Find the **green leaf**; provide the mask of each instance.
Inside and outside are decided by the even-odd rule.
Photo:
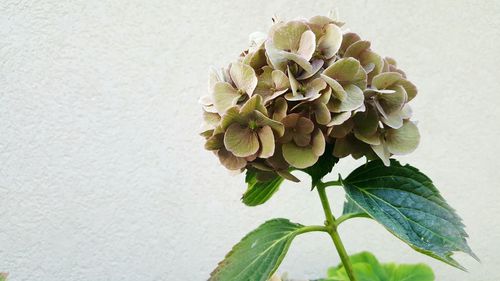
[[[303,169],[302,170],[311,176],[312,180],[312,187],[316,186],[317,183],[326,175],[331,172],[334,166],[339,160],[337,157],[333,156],[333,145],[327,142],[323,155],[320,156],[318,160],[313,166]]]
[[[264,203],[271,198],[274,193],[279,189],[279,187],[284,180],[281,176],[276,175],[271,179],[267,181],[263,182],[256,179],[256,170],[247,170],[246,176],[245,180],[248,185],[247,189],[242,198],[243,203],[249,206],[255,206],[260,205]]]
[[[451,257],[455,251],[462,251],[477,259],[468,245],[466,240],[467,236],[460,218],[456,213],[445,201],[430,179],[417,169],[408,165],[402,166],[396,160],[391,160],[391,165],[387,168],[379,159],[357,168],[343,182],[347,195],[352,200],[371,217],[380,223],[393,234],[408,244],[414,249],[458,268],[465,269]]]
[[[292,241],[300,232],[302,225],[293,223],[286,219],[274,219],[266,222],[253,231],[248,234],[237,244],[233,248],[219,264],[217,268],[212,272],[209,281],[267,281],[276,270],[282,261]]]
[[[363,214],[366,212],[358,206],[353,200],[348,197],[346,197],[346,201],[344,202],[343,209],[343,215],[354,214]]]
[[[374,255],[368,252],[361,252],[350,257],[353,268],[354,274],[358,281],[434,281],[434,275],[431,268],[423,264],[416,264],[412,265],[404,264],[398,265],[393,263],[387,264],[380,264]],[[346,271],[342,264],[341,264],[328,270],[328,280],[349,281]]]

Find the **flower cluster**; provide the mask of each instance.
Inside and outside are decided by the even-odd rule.
[[[204,110],[204,122],[202,134],[206,139],[206,149],[214,152],[225,167],[231,170],[242,170],[246,168],[254,168],[269,174],[277,174],[288,179],[296,180],[288,171],[292,169],[303,169],[314,165],[325,151],[325,146],[333,145],[333,156],[340,158],[350,155],[357,159],[364,156],[369,159],[380,158],[388,165],[390,155],[411,153],[418,145],[420,136],[415,123],[410,121],[411,110],[408,104],[417,94],[417,88],[406,79],[405,73],[397,68],[396,62],[390,58],[384,58],[371,50],[370,42],[363,40],[355,33],[343,33],[341,22],[324,16],[316,16],[308,20],[297,20],[286,22],[275,22],[267,35],[258,33],[252,34],[250,47],[242,53],[238,60],[227,68],[211,71],[209,83],[209,94],[200,99]]]

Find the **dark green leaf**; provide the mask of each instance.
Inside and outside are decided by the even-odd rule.
[[[246,177],[246,181],[248,185],[247,189],[242,198],[243,203],[249,206],[256,206],[264,203],[271,198],[274,193],[279,189],[279,187],[284,180],[281,176],[276,175],[270,179],[266,181],[258,181],[256,175],[256,170],[247,170]]]
[[[386,167],[379,159],[357,168],[343,182],[347,195],[371,217],[380,223],[392,233],[418,251],[445,262],[462,270],[464,268],[451,257],[455,251],[461,251],[467,253],[476,258],[466,241],[467,236],[460,218],[456,213],[445,201],[430,179],[417,169],[408,165],[403,166],[392,159],[390,167]]]
[[[431,268],[423,264],[408,265],[406,264],[397,265],[392,263],[388,264],[380,264],[376,257],[368,252],[363,252],[352,256],[350,258],[357,281],[434,281],[434,275]],[[328,270],[328,280],[349,281],[346,271],[342,264]]]
[[[358,206],[353,200],[346,196],[346,201],[344,202],[343,209],[343,215],[352,214],[363,214],[366,212]]]
[[[320,156],[318,160],[313,166],[303,169],[303,171],[310,175],[312,179],[312,185],[313,187],[326,175],[331,172],[334,166],[334,165],[340,160],[333,155],[333,145],[329,143],[326,144],[324,155]]]
[[[267,281],[276,270],[283,259],[292,241],[299,233],[299,229],[304,226],[299,224],[293,223],[286,219],[273,219],[263,224],[253,231],[248,234],[227,254],[225,258],[212,273],[209,281]]]

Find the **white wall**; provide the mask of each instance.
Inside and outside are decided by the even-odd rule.
[[[4,1],[0,5],[0,269],[11,273],[11,280],[206,280],[210,271],[239,238],[268,218],[288,217],[297,222],[318,224],[323,221],[317,195],[309,191],[307,184],[287,183],[266,206],[248,208],[238,201],[245,187],[242,176],[230,176],[211,154],[203,150],[201,137],[197,135],[201,112],[196,99],[205,92],[208,66],[228,64],[246,46],[248,33],[267,30],[274,13],[287,18],[324,14],[337,6],[347,26],[373,42],[374,50],[396,58],[419,88],[420,94],[413,104],[423,138],[421,146],[414,154],[403,158],[428,174],[463,218],[471,237],[470,244],[483,261],[481,265],[463,254],[457,257],[471,272],[467,274],[414,252],[372,221],[360,220],[346,223],[341,230],[349,253],[365,250],[374,251],[383,261],[424,262],[434,267],[439,281],[499,281],[500,225],[498,221],[500,191],[498,170],[500,105],[500,5],[498,1],[386,1],[270,1],[264,0],[230,1],[81,1]],[[280,269],[296,277],[318,277],[339,261],[327,237],[320,233],[298,238]],[[336,170],[345,174],[361,163],[346,159]],[[342,193],[331,190],[333,204],[339,211]]]

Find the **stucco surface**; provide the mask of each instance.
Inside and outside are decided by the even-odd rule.
[[[471,237],[470,244],[482,261],[481,265],[465,255],[456,256],[471,272],[464,273],[413,251],[372,221],[359,220],[346,223],[340,230],[349,252],[371,250],[384,261],[425,262],[433,267],[439,281],[499,281],[500,225],[498,221],[500,191],[498,166],[500,126],[500,55],[500,1],[488,1],[262,1],[20,1],[2,0],[0,8],[0,271],[9,271],[11,281],[44,280],[206,280],[210,271],[239,238],[265,220],[276,217],[287,217],[297,222],[317,224],[323,221],[317,195],[309,191],[307,184],[286,183],[269,203],[261,207],[249,208],[238,202],[245,187],[242,175],[231,175],[219,165],[216,159],[202,148],[202,138],[197,135],[201,117],[197,100],[206,90],[207,70],[210,65],[226,65],[246,46],[248,33],[267,30],[275,13],[284,18],[325,14],[336,6],[347,26],[373,42],[373,48],[382,54],[394,57],[421,91],[413,106],[423,138],[420,147],[414,154],[400,158],[426,172],[463,218]],[[300,278],[322,276],[327,267],[339,262],[328,238],[321,234],[309,234],[297,239],[280,269]],[[347,159],[338,164],[337,171],[346,174],[362,162]],[[330,193],[337,212],[343,199],[340,191],[331,189]]]

